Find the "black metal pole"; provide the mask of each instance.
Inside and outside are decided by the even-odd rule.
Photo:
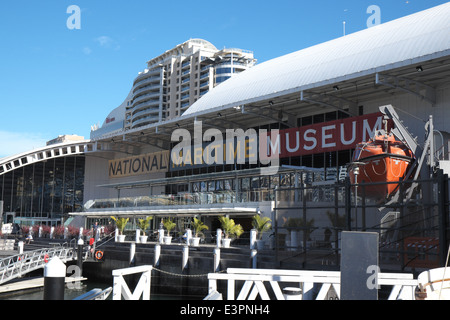
[[[347,230],[350,231],[352,230],[351,225],[351,187],[350,178],[348,177],[346,177],[345,182],[345,206],[347,218]]]
[[[448,200],[448,191],[446,187],[448,182],[448,176],[443,174],[442,168],[437,171],[438,193],[438,201],[439,223],[439,261],[441,266],[445,266],[447,262],[446,260],[447,256],[447,251],[448,247],[447,240],[447,236],[448,220],[447,215],[446,204]]]
[[[79,269],[79,276],[82,277],[83,265],[83,251],[84,241],[80,238],[77,243],[77,266]]]

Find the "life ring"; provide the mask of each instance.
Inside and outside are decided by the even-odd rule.
[[[97,260],[101,260],[103,256],[103,252],[102,251],[98,251],[95,253],[95,257]]]
[[[49,260],[48,261],[49,257],[48,254],[45,254],[44,257],[44,261],[46,264]]]

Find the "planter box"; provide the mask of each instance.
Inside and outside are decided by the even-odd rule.
[[[171,244],[172,237],[170,236],[164,236],[164,243],[167,244]]]
[[[224,248],[228,248],[230,247],[231,239],[224,238],[223,240],[222,238],[222,245]]]
[[[198,237],[193,237],[191,240],[191,245],[194,246],[199,246],[200,240],[200,238]]]
[[[256,240],[256,249],[259,250],[263,250],[265,246],[265,240]]]

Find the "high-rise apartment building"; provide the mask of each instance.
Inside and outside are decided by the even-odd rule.
[[[131,90],[124,102],[109,114],[101,128],[95,127],[91,133],[91,138],[113,133],[123,130],[135,129],[152,123],[159,122],[180,116],[187,108],[210,90],[233,75],[241,72],[255,65],[256,61],[252,52],[247,50],[231,48],[227,48],[220,50],[209,42],[201,39],[191,39],[169,50],[147,62],[147,68],[136,77]]]

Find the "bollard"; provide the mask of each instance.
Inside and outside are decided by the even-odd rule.
[[[214,248],[214,272],[219,272],[220,270],[220,248]]]
[[[119,231],[117,227],[115,230],[115,237],[114,241],[117,242],[118,242]]]
[[[23,251],[24,245],[23,241],[19,241],[18,244],[18,254],[23,254]]]
[[[192,237],[192,229],[191,231],[188,227],[188,229],[186,229],[186,243],[189,247]]]
[[[158,232],[158,241],[159,243],[163,243],[164,239],[163,240],[164,236],[164,229],[159,229]]]
[[[68,227],[65,227],[64,230],[64,239],[67,239],[68,237]]]
[[[134,263],[135,259],[136,248],[136,244],[135,243],[131,243],[130,246],[130,254],[129,261],[130,265]]]
[[[135,240],[136,243],[140,243],[140,229],[136,229]]]
[[[135,260],[136,245],[135,243],[131,243],[130,248],[130,252],[129,263],[130,265],[134,264]]]
[[[84,241],[80,238],[77,243],[77,265],[80,271],[79,273],[80,277],[82,276],[82,272],[83,256],[83,249]]]
[[[54,226],[52,226],[50,230],[50,239],[53,239],[54,237]]]
[[[188,246],[184,246],[182,252],[182,271],[186,271],[184,270],[188,269],[188,264],[189,252],[189,248]]]
[[[257,251],[256,249],[252,249],[251,252],[251,260],[252,268],[255,269],[257,268]]]
[[[250,234],[250,249],[256,249],[256,245],[257,231],[256,229],[251,229]]]
[[[55,255],[44,267],[44,300],[64,300],[65,277],[66,273],[66,267],[64,263]]]
[[[155,244],[154,259],[154,264],[157,268],[159,266],[160,262],[161,245],[158,243]]]
[[[217,229],[216,240],[216,245],[219,249],[221,247],[222,231],[221,229]]]

